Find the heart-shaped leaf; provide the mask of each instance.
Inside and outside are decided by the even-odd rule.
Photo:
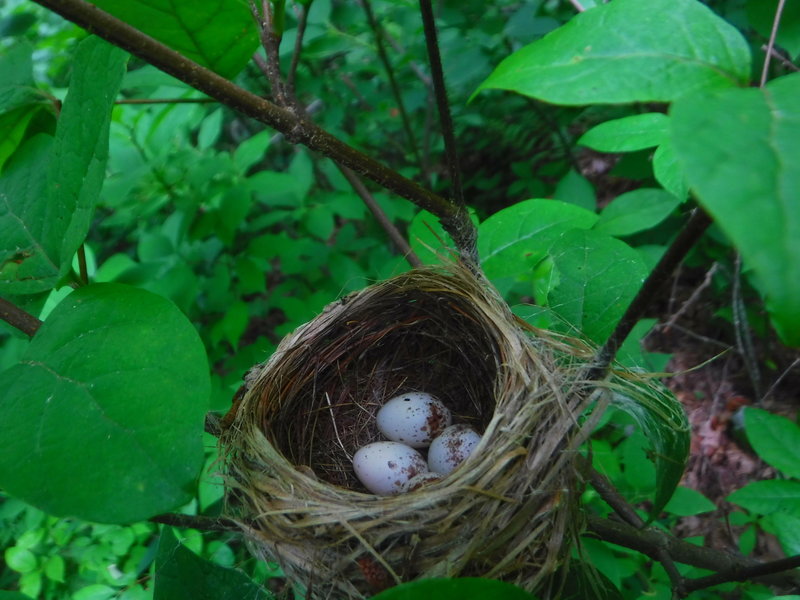
[[[0,393],[0,488],[56,516],[75,516],[92,521],[116,523],[137,522],[190,501],[203,460],[201,438],[210,389],[208,369],[204,348],[192,324],[170,301],[149,292],[122,284],[91,284],[72,293],[55,308],[33,338],[20,363],[3,372]]]

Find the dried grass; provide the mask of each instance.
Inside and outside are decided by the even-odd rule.
[[[363,598],[384,585],[425,577],[479,576],[505,579],[533,590],[563,562],[573,534],[579,529],[577,505],[580,489],[573,460],[587,428],[576,421],[591,400],[573,379],[591,350],[556,336],[531,334],[512,314],[490,286],[462,267],[455,267],[418,269],[375,285],[331,305],[321,315],[285,338],[269,361],[252,369],[246,377],[245,391],[221,437],[229,493],[227,510],[265,558],[278,560],[285,572],[318,598]],[[354,476],[349,458],[362,445],[378,438],[373,414],[386,399],[412,389],[435,394],[453,410],[455,421],[471,423],[484,437],[469,461],[445,479],[397,497],[378,497],[366,492]]]

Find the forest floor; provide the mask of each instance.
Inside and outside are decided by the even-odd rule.
[[[685,269],[677,274],[667,299],[660,308],[659,323],[646,340],[647,350],[672,354],[666,370],[674,375],[664,381],[685,407],[692,428],[691,455],[682,484],[699,491],[717,505],[717,512],[681,519],[676,533],[681,537],[704,536],[706,545],[738,552],[738,538],[743,529],[732,524],[728,518],[734,507],[724,499],[734,491],[753,481],[774,478],[775,471],[759,459],[747,442],[741,426],[741,409],[745,406],[756,406],[796,421],[800,404],[796,391],[800,385],[800,353],[781,346],[774,337],[760,338],[754,336],[750,362],[758,367],[758,374],[754,375],[747,367],[746,353],[737,339],[735,328],[728,320],[714,314],[714,307],[720,305],[719,297],[714,299],[705,273]],[[754,556],[762,560],[774,560],[785,556],[775,537],[763,533],[758,536]]]

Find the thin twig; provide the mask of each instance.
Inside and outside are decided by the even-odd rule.
[[[759,87],[763,88],[766,84],[769,67],[780,22],[785,3],[785,0],[779,0],[776,9],[771,31],[769,38],[761,75]]]
[[[28,336],[33,337],[43,322],[37,318],[3,298],[0,298],[0,319],[1,319]]]
[[[758,402],[758,404],[762,404],[768,397],[772,395],[777,387],[783,380],[800,362],[800,358],[796,358],[781,374],[773,383],[770,387],[761,398]]]
[[[296,97],[295,82],[297,70],[302,50],[302,46],[307,24],[308,11],[311,5],[306,8],[300,4],[297,8],[297,18],[298,22],[292,58],[290,64],[286,79],[286,85],[292,97]]]
[[[570,0],[570,2],[576,10],[576,11],[580,12],[584,12],[586,10],[579,1],[580,0]]]
[[[312,122],[300,118],[295,114],[235,85],[230,81],[190,60],[85,0],[34,0],[39,4],[97,35],[235,110],[270,126],[311,149],[342,164],[437,216],[445,229],[451,236],[467,264],[477,266],[476,232],[467,212],[450,200],[443,198],[343,142]]]
[[[395,76],[394,70],[389,60],[385,47],[383,37],[383,29],[378,23],[372,10],[371,4],[370,0],[360,0],[366,15],[368,23],[373,32],[375,40],[377,53],[386,73],[400,115],[403,128],[408,139],[409,146],[415,160],[421,171],[423,166],[416,138],[407,113],[400,89]]]
[[[718,263],[714,262],[711,267],[706,273],[704,279],[698,287],[694,290],[690,296],[670,318],[667,322],[659,327],[667,332],[687,310],[696,303],[702,293],[711,283],[713,276],[717,271],[719,267]]]
[[[761,46],[761,50],[765,52],[773,58],[777,59],[784,67],[795,72],[800,71],[800,67],[799,67],[792,62],[786,58],[780,53],[773,48],[770,49],[766,44]]]
[[[408,243],[405,238],[387,216],[375,199],[366,187],[350,169],[342,166],[337,164],[337,165],[344,176],[364,203],[372,213],[376,220],[387,233],[394,244],[407,260],[411,266],[416,267],[422,266],[422,262],[415,253]]]
[[[419,2],[432,78],[434,91],[444,143],[452,189],[452,194],[456,204],[464,208],[464,201],[460,168],[453,124],[450,111],[435,22],[431,0],[420,0]]]
[[[218,101],[212,98],[175,98],[157,99],[137,98],[118,99],[113,103],[120,105],[126,104],[133,105],[162,104],[198,104],[217,103]]]
[[[149,518],[149,521],[181,528],[187,528],[196,529],[202,531],[240,531],[234,522],[228,519],[211,517],[196,515],[189,515],[170,513],[166,513]]]

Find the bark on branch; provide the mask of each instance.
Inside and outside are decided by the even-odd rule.
[[[286,136],[331,159],[436,215],[459,249],[461,257],[473,265],[477,264],[476,235],[468,214],[453,202],[435,194],[401,175],[392,169],[362,153],[313,123],[246,90],[206,68],[192,61],[129,25],[83,0],[34,0],[39,4],[69,20],[90,32],[125,50],[220,102],[241,113],[275,128]]]

